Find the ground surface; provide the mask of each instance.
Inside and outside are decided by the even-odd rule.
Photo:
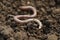
[[[60,0],[0,0],[0,40],[60,40]],[[43,25],[41,29],[38,29],[38,24],[34,23],[36,22],[31,22],[24,24],[20,24],[15,22],[12,15],[15,15],[13,16],[18,15],[24,14],[22,15],[27,14],[32,14],[32,12],[30,10],[26,11],[22,11],[22,10],[18,8],[21,6],[31,6],[35,7],[37,11],[37,16],[35,17],[41,21]]]

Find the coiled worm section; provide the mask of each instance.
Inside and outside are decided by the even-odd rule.
[[[34,12],[33,13],[32,15],[20,15],[14,16],[14,20],[17,22],[22,23],[26,23],[30,21],[34,21],[38,23],[39,25],[39,30],[42,26],[42,24],[38,19],[32,18],[29,17],[35,17],[37,14],[36,9],[34,7],[30,6],[22,6],[20,8],[23,10],[25,10],[28,9],[26,10],[30,9]],[[31,19],[21,20],[19,19],[22,18],[29,18]]]

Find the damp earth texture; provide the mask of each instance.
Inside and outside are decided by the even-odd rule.
[[[0,40],[60,40],[60,0],[0,0]],[[17,15],[33,15],[34,13],[33,9],[32,11],[31,8],[27,10],[27,9],[22,10],[20,7],[22,6],[29,6],[35,8],[36,12],[35,10],[36,14],[37,12],[36,16],[28,17],[22,17],[20,18],[19,16],[19,20],[21,20],[18,22],[14,19],[15,16],[15,19]],[[35,19],[33,20],[25,23],[23,22],[24,23],[20,22],[22,20],[27,20],[28,19]],[[40,21],[41,23],[39,26]],[[38,23],[37,21],[38,19]],[[39,27],[40,25],[40,29]]]

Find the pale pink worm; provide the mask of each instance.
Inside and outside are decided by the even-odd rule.
[[[24,17],[28,18],[31,17],[35,17],[37,14],[36,9],[34,7],[30,6],[21,6],[20,8],[24,10],[27,9],[31,9],[32,10],[34,14],[32,15],[20,15],[14,16],[14,20],[17,22],[21,23],[25,23],[30,21],[34,21],[38,22],[39,26],[39,30],[42,26],[42,23],[37,19],[33,18],[33,19],[21,20],[18,18],[24,18]]]

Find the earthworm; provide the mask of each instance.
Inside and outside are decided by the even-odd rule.
[[[22,6],[20,7],[22,10],[31,9],[32,10],[34,14],[30,15],[20,15],[14,16],[14,20],[17,22],[22,23],[26,23],[30,21],[34,21],[38,22],[39,26],[39,30],[42,26],[42,23],[37,19],[33,18],[25,20],[21,20],[18,18],[24,18],[24,17],[28,18],[31,17],[35,17],[37,14],[37,12],[35,8],[31,6]]]

